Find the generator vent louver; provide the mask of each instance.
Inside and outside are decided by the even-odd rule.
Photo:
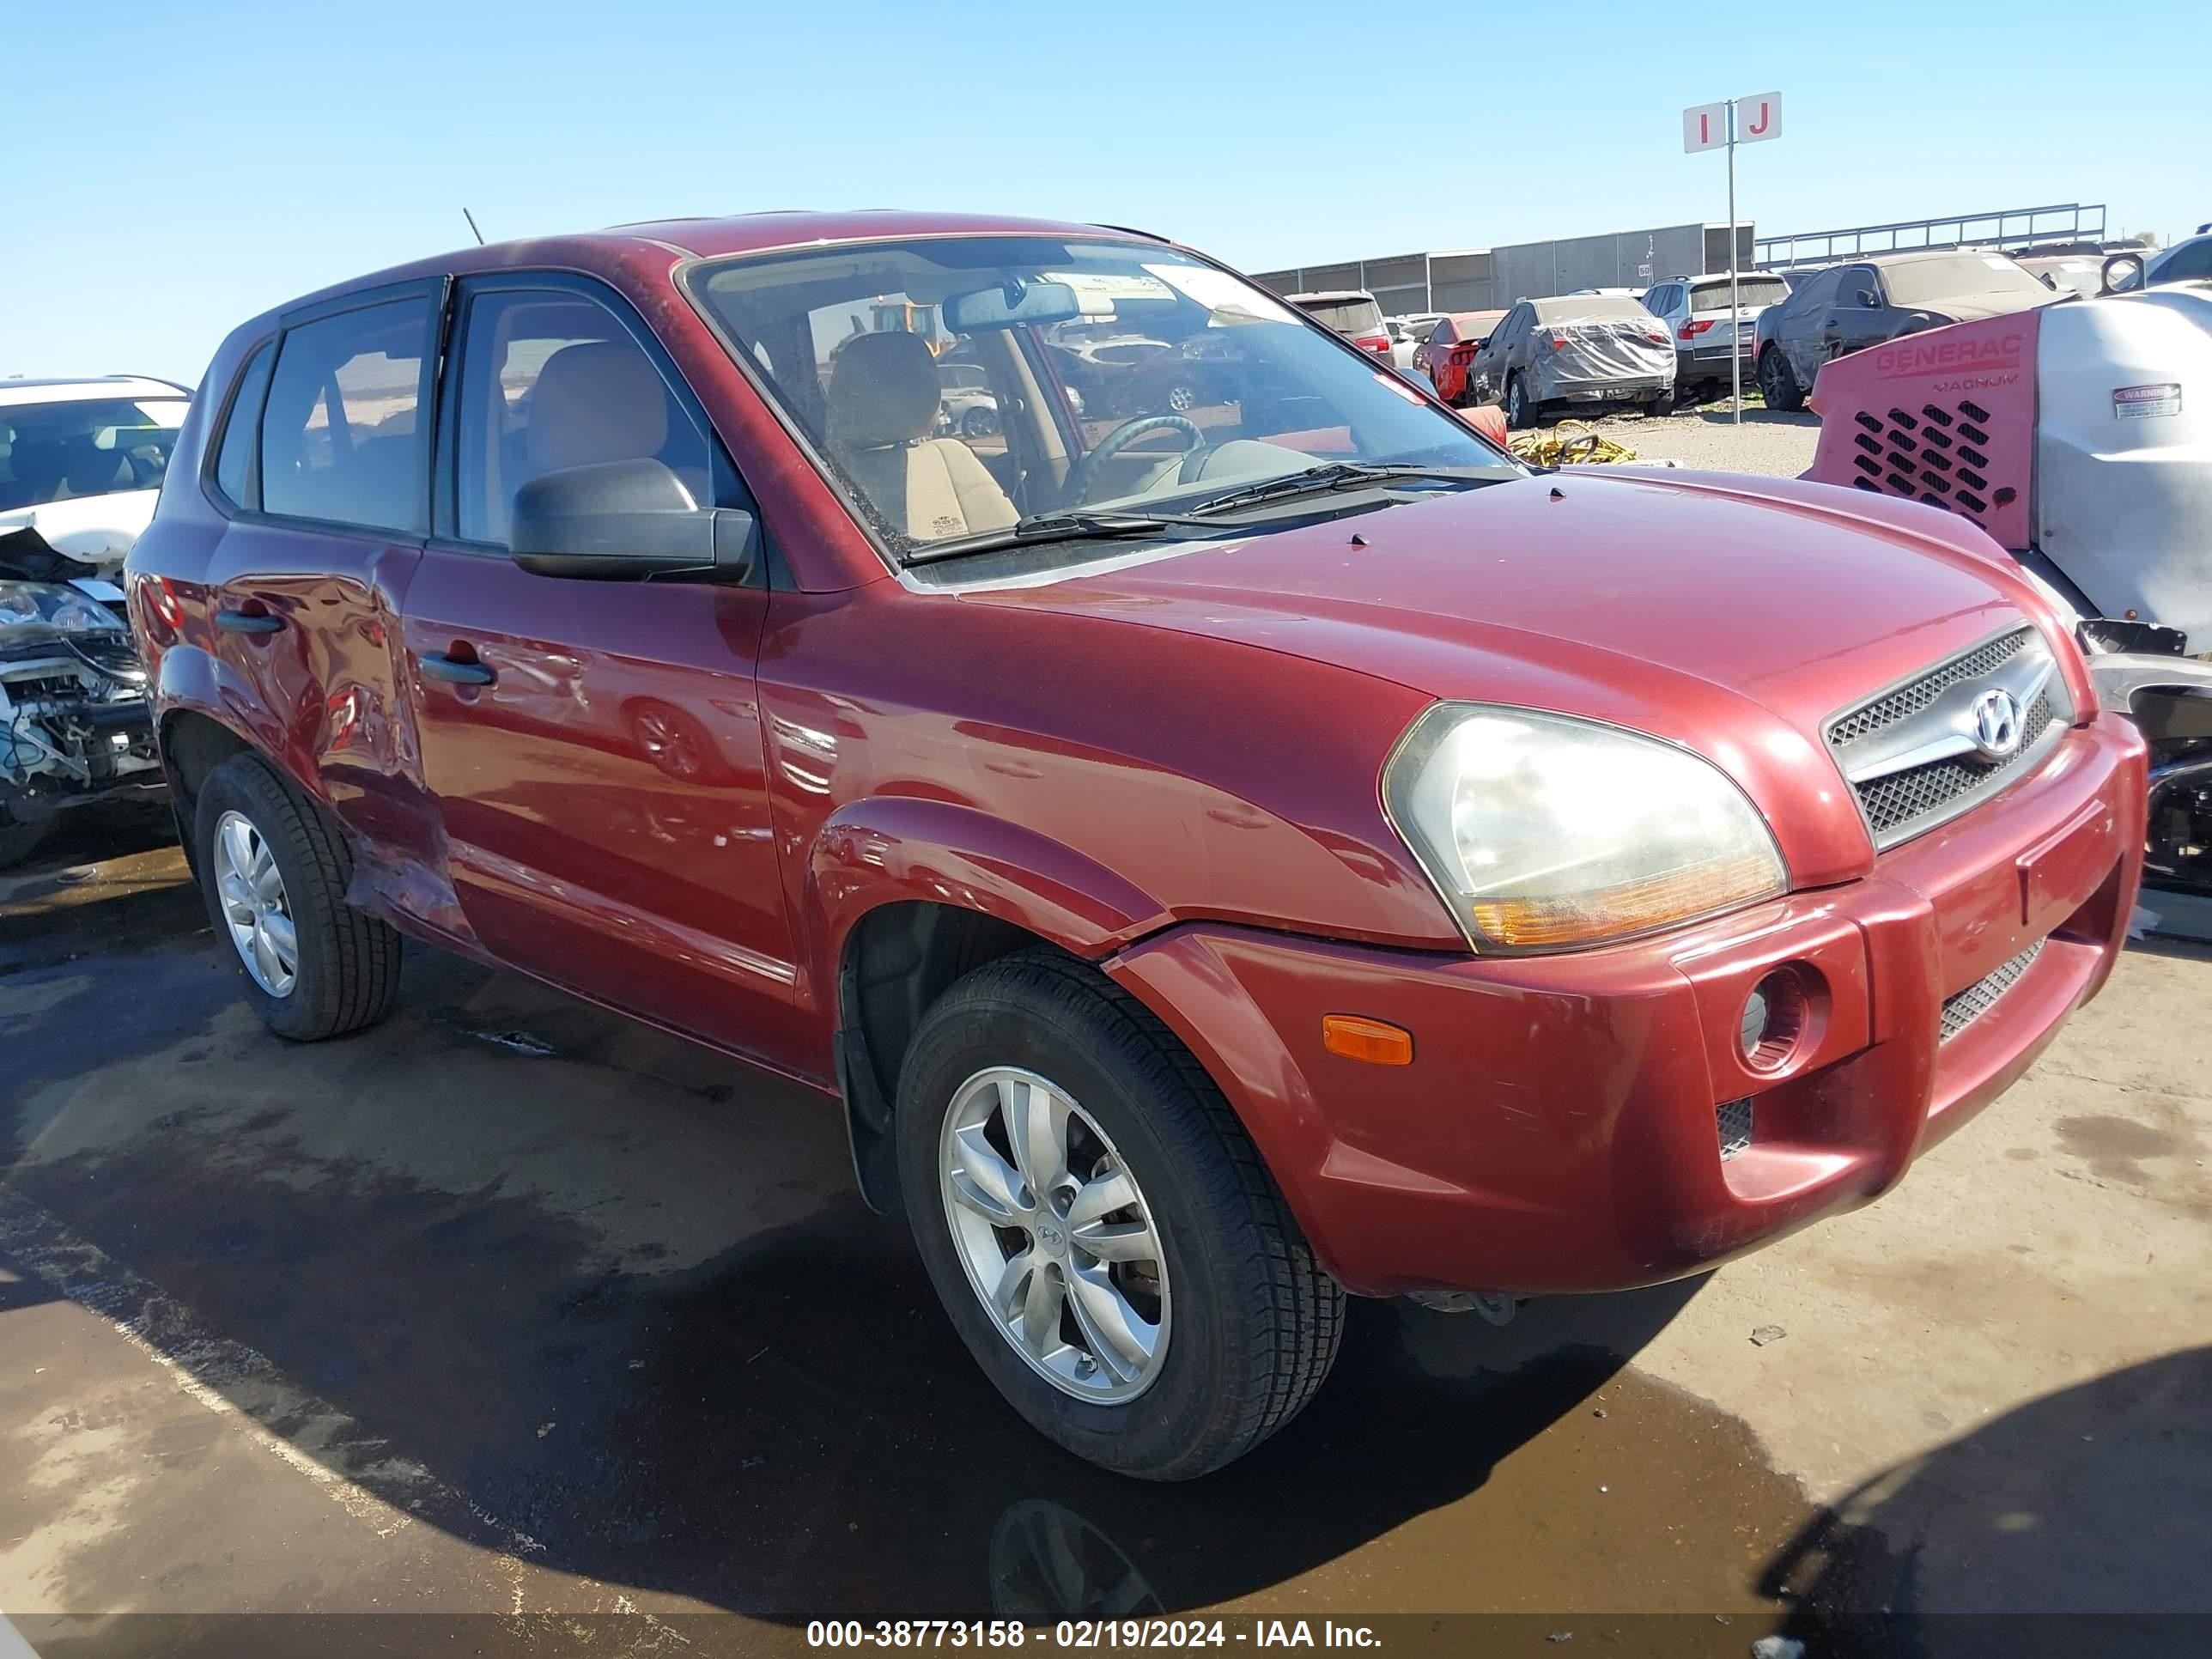
[[[2008,505],[2014,496],[2010,489],[1991,489],[1989,479],[1990,411],[1969,399],[1953,405],[1924,404],[1917,414],[1894,406],[1882,418],[1864,411],[1854,415],[1855,486],[1873,493],[1889,494],[1958,513],[1987,530],[1991,507]]]

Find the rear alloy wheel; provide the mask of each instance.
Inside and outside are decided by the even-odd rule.
[[[951,987],[923,1016],[902,1066],[895,1120],[905,1206],[933,1285],[972,1357],[1030,1424],[1065,1448],[1106,1468],[1148,1480],[1191,1479],[1234,1460],[1296,1415],[1325,1378],[1340,1337],[1344,1294],[1320,1267],[1235,1114],[1191,1054],[1145,1006],[1084,963],[1042,949],[986,963]]]
[[[258,756],[244,753],[216,768],[199,787],[194,813],[198,873],[210,914],[241,976],[243,994],[271,1031],[298,1041],[319,1040],[358,1029],[384,1017],[396,994],[400,954],[398,936],[388,926],[345,904],[351,860],[343,841],[316,806],[295,794]]]
[[[972,440],[996,435],[1000,428],[996,410],[980,404],[969,407],[961,416],[960,425],[963,435]]]
[[[1188,383],[1176,382],[1169,388],[1166,396],[1167,406],[1176,413],[1185,413],[1199,404],[1200,397],[1196,388]]]
[[[1518,430],[1530,429],[1536,424],[1536,406],[1527,395],[1522,377],[1516,372],[1509,377],[1505,399],[1508,428]]]
[[[1796,412],[1803,407],[1804,395],[1779,346],[1771,346],[1759,358],[1757,379],[1765,406],[1778,412]]]

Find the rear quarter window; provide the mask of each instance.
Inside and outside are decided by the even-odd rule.
[[[215,483],[221,495],[232,505],[249,508],[258,507],[258,441],[263,402],[275,358],[274,343],[264,343],[252,355],[240,377],[227,410],[215,471]]]

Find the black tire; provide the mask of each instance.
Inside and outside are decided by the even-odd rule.
[[[258,755],[236,755],[210,773],[198,793],[195,812],[195,844],[200,884],[212,920],[216,945],[237,970],[243,994],[270,1031],[296,1042],[319,1041],[360,1030],[385,1018],[396,997],[400,968],[401,939],[389,926],[344,903],[351,859],[342,837],[315,805],[301,798]],[[215,878],[214,836],[225,812],[244,816],[267,845],[282,878],[297,942],[297,980],[284,995],[273,996],[254,980],[233,942]]]
[[[1779,345],[1770,346],[1759,358],[1757,377],[1763,399],[1768,408],[1779,412],[1796,412],[1804,407],[1805,394]]]
[[[1121,1474],[1160,1481],[1194,1479],[1237,1459],[1292,1419],[1326,1379],[1341,1336],[1345,1293],[1322,1269],[1234,1111],[1194,1058],[1150,1011],[1091,967],[1042,949],[1005,957],[978,969],[951,986],[925,1014],[902,1064],[896,1107],[897,1149],[907,1210],[928,1273],[957,1329],[991,1381],[1031,1425],[1073,1454]],[[1105,1129],[1144,1194],[1160,1235],[1174,1319],[1158,1376],[1143,1393],[1120,1405],[1081,1401],[1048,1382],[1018,1353],[977,1300],[951,1235],[939,1182],[939,1144],[945,1117],[962,1084],[987,1067],[1018,1065],[1054,1081]]]
[[[963,435],[971,439],[980,439],[997,434],[1000,428],[996,410],[979,404],[969,407],[961,416],[960,426]]]
[[[10,868],[27,860],[46,841],[56,821],[50,817],[27,823],[19,823],[10,819],[0,819],[0,869]]]
[[[1533,429],[1538,425],[1540,405],[1528,395],[1522,376],[1516,371],[1509,375],[1504,398],[1509,428],[1515,429]]]

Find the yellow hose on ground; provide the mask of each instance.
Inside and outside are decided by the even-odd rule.
[[[1548,466],[1632,462],[1638,458],[1634,449],[1607,438],[1582,421],[1563,420],[1549,431],[1528,431],[1513,434],[1509,445],[1515,456],[1535,465]]]

